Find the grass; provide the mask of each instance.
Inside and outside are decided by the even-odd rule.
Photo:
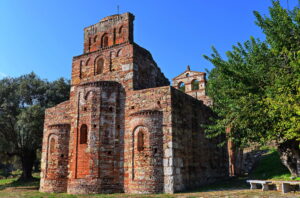
[[[291,179],[291,175],[287,168],[282,164],[279,155],[277,151],[273,149],[271,149],[268,153],[264,155],[255,168],[248,177],[251,179],[274,180],[300,180],[300,177],[294,178],[296,179]]]

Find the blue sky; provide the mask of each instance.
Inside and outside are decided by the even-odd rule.
[[[72,57],[81,54],[83,50],[83,28],[98,22],[103,17],[117,13],[117,4],[120,8],[120,13],[131,12],[136,16],[134,31],[135,42],[150,51],[157,63],[168,78],[171,79],[185,70],[187,65],[191,65],[191,69],[198,71],[210,70],[213,66],[201,56],[211,54],[211,46],[215,46],[222,55],[238,42],[243,42],[251,36],[263,39],[264,37],[261,31],[254,23],[253,9],[267,15],[268,8],[271,4],[270,0],[162,0],[47,0],[0,0],[0,78],[4,76],[18,76],[33,71],[44,79],[54,80],[60,77],[70,78]],[[297,4],[298,0],[288,0],[290,9]],[[287,7],[287,0],[282,0],[282,6]]]

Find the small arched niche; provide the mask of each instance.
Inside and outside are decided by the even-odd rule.
[[[183,92],[185,92],[185,84],[183,82],[179,82],[178,85],[178,89],[182,91]]]
[[[82,124],[80,130],[80,135],[79,140],[80,144],[87,144],[88,129],[87,125],[86,124]]]
[[[199,88],[199,81],[195,79],[194,80],[193,79],[191,83],[192,89],[193,90],[198,90]]]
[[[104,59],[103,58],[99,58],[98,60],[97,58],[95,69],[95,74],[97,75],[103,73],[104,69]]]
[[[102,48],[107,47],[108,47],[108,45],[109,41],[108,43],[109,39],[108,34],[104,34],[102,37],[101,42],[101,46]]]
[[[53,155],[55,151],[55,143],[56,145],[55,139],[53,136],[50,140],[50,145],[49,146],[50,150],[49,148],[50,155]]]

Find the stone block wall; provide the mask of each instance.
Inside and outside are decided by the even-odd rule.
[[[157,65],[149,51],[141,47],[136,44],[134,44],[134,68],[135,70],[133,78],[134,82],[134,86],[133,84],[135,90],[142,89],[157,87],[166,86],[170,85],[170,81],[166,78]]]
[[[224,178],[228,176],[228,167],[227,152],[226,148],[216,146],[220,142],[220,138],[212,139],[205,138],[205,133],[202,124],[207,124],[212,113],[210,109],[200,101],[172,87],[172,140],[173,157],[172,161],[174,181],[174,192],[193,188],[216,181],[216,180]]]

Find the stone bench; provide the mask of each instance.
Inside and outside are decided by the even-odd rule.
[[[269,185],[273,183],[271,181],[259,180],[247,180],[248,183],[250,183],[251,187],[250,189],[252,190],[253,189],[259,189],[258,186],[261,185],[262,187],[262,191],[266,191],[269,190]]]
[[[282,181],[282,193],[286,193],[292,191],[292,188],[294,192],[295,190],[295,186],[296,186],[298,185],[300,189],[300,181]],[[291,187],[293,186],[294,188]]]

